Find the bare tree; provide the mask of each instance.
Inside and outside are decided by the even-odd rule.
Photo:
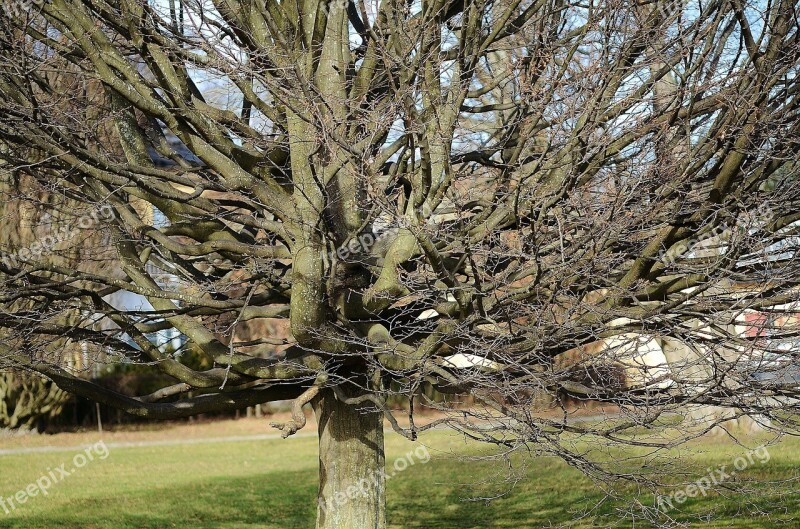
[[[114,212],[91,227],[97,240],[92,261],[59,262],[49,250],[2,261],[2,361],[46,375],[63,389],[147,417],[169,418],[294,398],[294,419],[278,426],[287,437],[305,425],[302,405],[312,402],[320,428],[319,528],[384,528],[383,419],[412,440],[424,429],[444,424],[511,451],[534,445],[594,474],[610,467],[573,448],[576,435],[600,443],[663,447],[709,430],[722,421],[747,415],[773,429],[793,428],[798,392],[796,346],[784,344],[797,334],[798,261],[796,257],[800,196],[796,165],[800,120],[798,4],[791,2],[586,2],[523,0],[394,2],[186,0],[180,3],[53,0],[5,11],[0,44],[1,151],[3,179],[23,175],[91,209]],[[152,366],[175,380],[153,395],[127,396],[105,390],[66,368],[47,342],[58,336]],[[606,402],[620,407],[618,419],[580,424],[542,414],[537,404],[547,396]],[[212,368],[199,371],[163,351],[152,334],[177,329]],[[413,412],[423,383],[451,396],[435,405],[447,414],[434,424],[416,425]],[[263,319],[288,321],[290,337],[240,335],[237,329]],[[326,509],[334,496],[365,479],[375,486],[338,509]],[[145,297],[150,308],[123,311],[108,300],[121,291]],[[402,428],[385,402],[393,394],[406,395],[409,426]],[[667,412],[684,421],[677,427],[657,428]],[[80,313],[79,323],[58,316]]]

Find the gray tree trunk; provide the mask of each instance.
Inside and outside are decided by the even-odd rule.
[[[318,496],[317,529],[385,529],[385,463],[382,413],[369,413],[337,400],[331,391],[325,390],[313,403],[318,424],[319,436],[320,485]]]

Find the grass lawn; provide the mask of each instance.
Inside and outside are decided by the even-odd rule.
[[[315,437],[302,437],[284,441],[276,439],[171,446],[111,448],[107,459],[91,461],[52,487],[47,496],[35,496],[8,514],[0,507],[0,527],[26,529],[137,529],[190,528],[194,529],[285,528],[312,528],[314,523],[317,470]],[[568,526],[578,528],[616,527],[641,528],[649,525],[615,517],[614,512],[630,503],[622,500],[602,502],[604,495],[596,486],[559,460],[543,457],[532,460],[522,479],[509,494],[491,502],[464,501],[473,484],[502,470],[499,462],[466,462],[453,454],[475,452],[453,433],[433,432],[423,438],[432,457],[426,465],[418,461],[388,481],[388,521],[391,528],[531,528],[550,527],[575,520]],[[722,495],[715,491],[707,496],[689,499],[674,516],[696,527],[734,528],[800,527],[800,503],[796,494],[782,495],[778,488],[765,490],[763,497]],[[0,455],[0,496],[7,498],[64,463],[70,468],[76,451]],[[800,441],[790,440],[770,448],[770,461],[751,465],[741,476],[775,479],[791,476],[800,465]],[[685,468],[701,476],[709,468],[731,463],[745,449],[718,439],[698,442]],[[419,446],[390,433],[387,439],[387,466],[391,474],[394,462]],[[699,513],[714,510],[712,521],[697,522]],[[496,485],[478,488],[486,494],[503,489]],[[590,511],[580,519],[579,511]]]

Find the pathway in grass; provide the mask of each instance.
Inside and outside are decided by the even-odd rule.
[[[317,442],[312,436],[285,440],[253,440],[169,446],[111,448],[108,458],[91,461],[51,487],[46,495],[39,494],[6,513],[0,506],[0,527],[18,529],[145,529],[182,528],[205,529],[272,528],[313,528],[317,479]],[[503,471],[497,462],[465,462],[454,455],[473,451],[452,433],[435,432],[425,437],[431,459],[412,452],[419,446],[393,435],[387,439],[388,472],[394,476],[388,481],[389,519],[391,528],[539,528],[568,522],[604,499],[602,493],[589,481],[561,461],[550,458],[535,458],[510,493],[490,503],[464,501],[471,493],[488,496],[506,490],[502,484],[474,485]],[[796,496],[778,497],[777,492],[752,506],[737,497],[727,498],[714,494],[685,502],[682,507],[686,514],[675,513],[681,520],[714,507],[718,511],[713,522],[692,526],[720,528],[798,527],[793,515],[800,512]],[[73,453],[60,452],[0,455],[0,496],[7,499],[66,463],[70,469]],[[770,463],[751,469],[752,474],[771,479],[789,476],[800,461],[800,441],[772,448]],[[624,501],[607,502],[570,526],[575,528],[612,527],[610,519],[602,518],[626,506]],[[696,457],[689,467],[701,469],[729,462],[740,447],[708,445],[714,449]],[[771,517],[752,518],[747,514],[759,507],[775,511]],[[624,521],[618,527],[648,527]],[[778,512],[773,504],[779,500],[785,510]],[[395,466],[396,459],[406,459],[406,463]]]

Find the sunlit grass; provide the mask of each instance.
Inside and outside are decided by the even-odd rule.
[[[108,459],[93,461],[51,488],[48,495],[34,497],[7,515],[0,507],[0,527],[34,529],[159,529],[172,527],[206,529],[267,528],[311,528],[314,524],[317,471],[316,439],[306,437],[297,439],[112,449]],[[506,471],[503,461],[465,461],[459,454],[476,454],[476,448],[451,433],[434,432],[424,438],[432,458],[426,465],[419,461],[388,480],[389,526],[395,528],[536,528],[567,524],[575,528],[606,527],[651,527],[646,523],[619,516],[632,502],[634,487],[622,487],[624,498],[605,501],[602,490],[564,462],[554,458],[512,458],[514,470],[522,469],[521,478],[512,486],[496,482]],[[690,498],[671,514],[694,527],[741,528],[796,527],[795,513],[800,513],[798,497],[787,486],[761,487],[759,496],[731,494],[719,487],[703,497]],[[49,470],[71,460],[73,452],[0,456],[0,494],[7,499]],[[747,449],[717,438],[687,446],[675,471],[699,477],[709,470],[730,463]],[[742,477],[775,480],[791,477],[800,464],[800,441],[786,441],[769,449],[770,461],[753,465],[742,473]],[[419,446],[391,434],[386,442],[390,474],[394,460]],[[503,494],[493,501],[468,501],[468,497]],[[701,523],[697,518],[711,511],[711,521]],[[645,495],[638,498],[652,505],[654,497]]]

